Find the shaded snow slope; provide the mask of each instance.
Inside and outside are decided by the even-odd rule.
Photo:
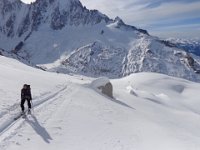
[[[0,56],[0,94],[1,98],[0,121],[0,149],[3,150],[42,150],[44,149],[53,150],[57,149],[62,150],[70,149],[71,150],[150,150],[160,149],[165,150],[200,150],[200,132],[198,128],[200,125],[200,117],[199,100],[198,96],[200,85],[189,81],[164,75],[152,73],[142,73],[134,74],[122,79],[111,80],[114,90],[114,100],[100,94],[91,86],[92,78],[77,76],[69,76],[46,72],[28,67],[15,60]],[[34,110],[31,115],[24,119],[21,118],[13,122],[13,118],[19,111],[19,95],[21,87],[24,83],[31,84],[32,89]]]

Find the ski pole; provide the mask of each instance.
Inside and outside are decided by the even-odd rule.
[[[34,114],[34,109],[33,104],[31,99],[31,104],[33,112]]]

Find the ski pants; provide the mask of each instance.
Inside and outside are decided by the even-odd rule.
[[[21,108],[23,112],[25,108],[24,109],[24,104],[26,100],[27,102],[28,108],[31,109],[31,100],[29,99],[22,99],[21,102]]]

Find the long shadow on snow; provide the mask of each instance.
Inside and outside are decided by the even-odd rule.
[[[31,115],[33,119],[34,120],[29,120],[31,119],[26,118],[26,120],[35,131],[38,135],[40,135],[42,138],[46,143],[50,143],[50,139],[51,141],[52,139],[50,135],[44,127],[40,125],[40,124],[35,116]]]
[[[123,106],[131,109],[136,110],[136,109],[121,101],[116,99],[116,98],[113,97],[113,98],[107,96],[99,92],[96,93],[98,93],[104,97],[108,98],[109,100]]]
[[[136,110],[136,109],[132,107],[121,101],[114,98],[113,99],[109,98],[110,100],[116,103],[129,108]]]
[[[155,103],[157,104],[164,105],[166,105],[160,101],[159,101],[155,99],[149,98],[145,98],[145,99]]]
[[[112,98],[105,95],[100,92],[99,92],[90,86],[91,85],[86,84],[82,86],[92,89],[98,93],[98,94],[102,95],[102,96],[107,98],[111,101],[123,106],[131,109],[136,110],[136,109],[121,101],[114,98],[115,97]]]
[[[109,100],[123,106],[131,109],[136,110],[136,109],[121,101],[116,99],[117,98],[112,98],[105,95],[99,92],[98,93],[104,97],[108,98]]]

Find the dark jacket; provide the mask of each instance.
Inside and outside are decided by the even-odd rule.
[[[23,99],[32,100],[31,91],[31,90],[27,88],[26,90],[24,87],[21,91],[21,99]]]

